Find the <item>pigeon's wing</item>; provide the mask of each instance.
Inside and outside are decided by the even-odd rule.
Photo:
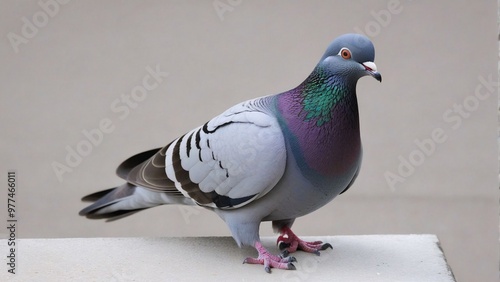
[[[236,105],[203,125],[178,138],[163,148],[149,151],[133,156],[119,166],[117,173],[131,183],[154,191],[180,195],[190,198],[200,205],[209,207],[225,209],[240,207],[264,195],[272,189],[281,178],[285,170],[286,156],[284,137],[277,120],[267,108],[265,98],[260,98]]]

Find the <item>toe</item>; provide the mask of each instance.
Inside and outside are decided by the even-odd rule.
[[[264,264],[264,261],[261,259],[249,257],[247,257],[243,262],[243,264]]]
[[[259,241],[254,245],[259,254],[258,258],[247,257],[242,263],[255,264],[260,264],[264,266],[264,270],[268,273],[271,273],[271,268],[275,268],[289,270],[294,270],[296,269],[292,262],[296,262],[295,257],[289,256],[287,252],[285,256],[278,256],[270,254],[262,245]]]

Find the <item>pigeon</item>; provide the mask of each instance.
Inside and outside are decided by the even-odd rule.
[[[313,212],[350,188],[359,173],[362,157],[362,150],[356,89],[358,79],[364,76],[371,76],[380,82],[382,78],[374,62],[374,46],[368,37],[358,34],[344,34],[335,39],[328,47],[311,74],[298,86],[280,94],[260,97],[237,104],[202,125],[190,131],[163,147],[136,154],[123,162],[117,169],[117,175],[126,181],[123,185],[88,195],[81,200],[94,203],[80,211],[80,215],[92,219],[116,220],[145,209],[165,204],[198,205],[214,212],[225,222],[238,246],[251,246],[257,250],[259,256],[246,258],[243,263],[263,265],[266,272],[270,273],[272,268],[294,270],[296,259],[289,254],[300,250],[318,255],[332,245],[320,241],[308,242],[299,238],[291,229],[295,219]],[[281,254],[273,255],[262,245],[259,235],[259,226],[262,221],[272,221],[273,229],[279,233],[278,244]]]

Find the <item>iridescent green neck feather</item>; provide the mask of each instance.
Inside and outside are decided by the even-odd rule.
[[[347,92],[349,94],[347,87],[330,77],[330,79],[319,70],[317,70],[302,84],[301,91],[303,111],[305,112],[304,120],[309,121],[316,120],[316,126],[320,127],[332,120],[332,114],[334,107],[340,103],[345,97]]]

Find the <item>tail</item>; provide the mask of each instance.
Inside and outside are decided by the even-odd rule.
[[[82,201],[91,202],[95,202],[80,211],[79,215],[84,216],[90,219],[108,219],[105,221],[113,221],[133,214],[142,210],[164,204],[178,204],[191,205],[195,203],[189,199],[179,195],[174,196],[163,193],[156,192],[128,183],[126,183],[120,186],[91,194],[82,198]]]

